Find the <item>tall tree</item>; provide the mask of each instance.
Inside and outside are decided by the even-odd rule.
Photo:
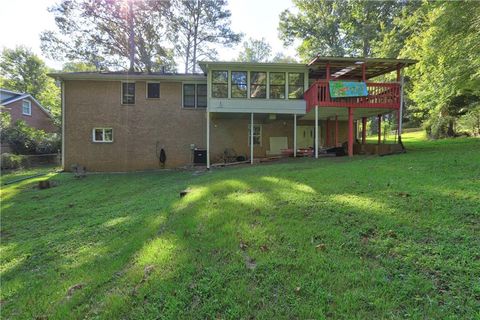
[[[175,44],[175,49],[178,55],[180,55],[184,61],[185,73],[195,73],[198,69],[197,62],[201,59],[215,59],[217,54],[214,45],[220,45],[227,47],[240,42],[242,35],[232,31],[230,25],[230,20],[231,14],[227,7],[227,0],[172,0],[170,25],[171,29],[170,35],[172,40]]]
[[[248,41],[243,41],[243,49],[238,56],[237,61],[248,62],[268,62],[272,54],[271,46],[264,38],[257,40],[258,39],[249,38]]]
[[[174,68],[173,51],[164,46],[167,31],[166,24],[169,11],[169,1],[145,0],[127,0],[123,1],[103,0],[62,0],[60,3],[49,9],[55,15],[56,31],[44,31],[41,35],[41,42],[44,53],[51,58],[65,60],[78,60],[95,65],[98,70],[110,68],[121,69],[134,69],[147,72],[158,71],[163,65],[170,69]]]

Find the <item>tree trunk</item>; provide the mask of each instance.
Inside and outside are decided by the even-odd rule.
[[[135,70],[135,54],[134,23],[133,4],[132,0],[128,1],[129,9],[128,19],[129,31],[129,56],[130,64],[129,71],[132,72]]]

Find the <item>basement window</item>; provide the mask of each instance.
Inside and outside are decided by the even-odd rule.
[[[122,82],[122,104],[124,105],[128,105],[135,104],[135,82]]]
[[[160,97],[160,83],[158,82],[147,82],[147,99],[159,99]]]
[[[259,124],[254,124],[253,127],[253,145],[256,146],[261,146],[261,144],[262,138],[261,140],[262,132],[262,126]],[[249,123],[248,128],[248,144],[250,147],[251,135],[251,127]]]
[[[113,129],[111,128],[94,128],[92,134],[92,138],[94,143],[95,142],[108,143],[113,142]]]

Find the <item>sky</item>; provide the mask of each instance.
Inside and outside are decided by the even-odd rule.
[[[45,60],[48,66],[57,69],[62,68],[62,62],[48,59],[41,53],[39,35],[43,30],[56,30],[53,15],[46,10],[59,0],[0,0],[0,20],[3,27],[0,31],[0,49],[7,48],[13,48],[18,45],[23,45],[30,48],[37,54]],[[293,6],[291,0],[229,0],[229,8],[232,14],[231,21],[234,32],[242,32],[245,36],[244,41],[250,37],[256,39],[265,38],[271,46],[273,53],[282,52],[286,55],[296,56],[295,47],[285,48],[278,38],[278,30],[279,16],[282,11]],[[230,49],[218,48],[218,60],[231,60],[237,57],[240,46]],[[12,26],[11,30],[4,26]]]

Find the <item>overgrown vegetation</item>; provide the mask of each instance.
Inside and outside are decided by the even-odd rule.
[[[423,142],[416,133],[403,137],[409,153],[387,157],[362,157],[314,160],[304,159],[277,164],[216,170],[200,176],[175,171],[128,174],[96,174],[77,181],[71,174],[51,174],[48,178],[58,185],[43,191],[34,187],[44,177],[18,183],[2,188],[1,263],[1,286],[2,318],[47,318],[51,319],[100,318],[108,319],[253,318],[418,319],[478,318],[480,263],[479,211],[480,167],[480,141],[470,137]],[[185,198],[179,198],[179,192],[187,187],[191,190]]]

